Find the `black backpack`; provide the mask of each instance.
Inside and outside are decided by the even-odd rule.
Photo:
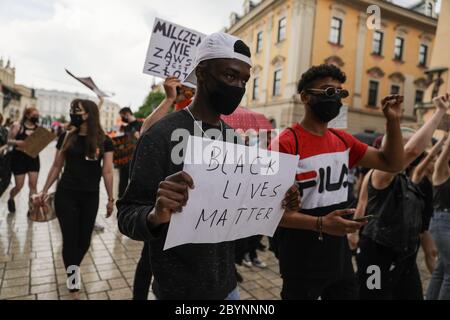
[[[378,219],[371,220],[364,228],[362,232],[364,236],[368,237],[379,244],[390,248],[402,256],[407,256],[414,253],[417,249],[420,234],[422,226],[422,213],[424,209],[424,196],[418,187],[413,184],[406,174],[398,174],[392,184],[392,186],[386,196],[371,195],[369,190],[369,199],[366,211],[369,214],[378,216]]]

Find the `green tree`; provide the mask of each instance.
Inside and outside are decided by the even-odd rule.
[[[66,123],[67,121],[65,115],[61,115],[60,117],[55,120],[58,121],[61,123]]]
[[[150,92],[146,98],[143,105],[141,106],[137,112],[135,112],[135,116],[138,118],[145,118],[152,113],[154,109],[162,102],[165,97],[165,94],[160,92]]]

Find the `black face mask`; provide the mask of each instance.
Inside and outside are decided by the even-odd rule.
[[[37,124],[39,121],[39,117],[33,117],[29,118],[29,121],[33,123],[33,124]]]
[[[129,119],[126,117],[121,117],[122,122],[127,123],[129,123]]]
[[[84,118],[83,120],[82,115],[72,114],[70,114],[70,120],[71,118],[70,124],[78,128],[84,123]]]
[[[218,113],[224,115],[229,115],[233,113],[237,108],[243,97],[245,93],[245,88],[242,88],[228,85],[222,81],[218,80],[218,79],[211,75],[211,77],[215,82],[216,84],[214,89],[210,90],[206,84],[207,91],[209,95],[210,100],[212,104],[212,108]]]
[[[313,96],[311,100],[310,105],[311,109],[316,117],[321,121],[325,123],[329,122],[338,116],[342,105],[341,98],[337,97],[317,96]]]

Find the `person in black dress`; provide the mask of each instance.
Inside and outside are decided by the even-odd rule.
[[[38,127],[39,117],[38,109],[34,107],[30,107],[25,109],[22,119],[19,123],[13,124],[9,133],[8,139],[8,143],[15,147],[11,154],[11,169],[15,179],[15,186],[11,189],[8,204],[8,209],[10,213],[16,213],[16,208],[14,199],[24,186],[26,176],[28,175],[28,180],[30,193],[30,197],[37,192],[37,185],[40,168],[40,161],[39,156],[33,158],[16,149],[24,145],[24,140],[29,136],[33,134]]]

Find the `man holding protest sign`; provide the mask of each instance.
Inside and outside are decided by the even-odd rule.
[[[375,168],[389,172],[395,172],[401,170],[403,162],[403,143],[400,129],[401,105],[403,97],[395,95],[386,97],[382,102],[383,111],[387,121],[387,140],[383,149],[379,150],[369,147],[343,131],[328,128],[328,123],[338,115],[342,104],[341,100],[348,96],[348,92],[341,87],[346,80],[346,76],[338,67],[331,65],[320,65],[311,68],[303,74],[298,86],[298,91],[305,106],[305,115],[301,122],[281,133],[272,144],[273,150],[300,156],[296,178],[302,199],[302,212],[285,214],[276,235],[276,247],[280,263],[280,270],[283,278],[282,299],[356,299],[356,281],[352,266],[350,253],[345,235],[357,231],[364,223],[344,219],[345,216],[353,214],[355,210],[345,210],[348,196],[348,170],[357,165],[368,168]]]
[[[167,77],[164,82],[164,88],[166,95],[165,99],[160,104],[145,120],[140,129],[140,134],[145,133],[150,127],[167,115],[171,107],[175,105],[175,110],[180,110],[186,107],[190,104],[195,93],[195,85],[186,83],[182,85],[181,81],[176,77]],[[133,287],[133,300],[147,300],[147,298],[151,282],[152,274],[149,253],[148,243],[145,243],[136,269]],[[127,175],[127,184],[128,182],[128,173]]]
[[[222,33],[216,33],[209,36],[198,49],[195,66],[186,80],[197,84],[197,93],[191,106],[179,112],[172,113],[151,127],[140,139],[131,167],[131,180],[123,198],[118,203],[118,221],[121,232],[133,239],[149,242],[152,269],[154,274],[153,291],[157,299],[238,299],[239,295],[235,274],[233,242],[182,245],[163,251],[172,214],[178,214],[188,202],[189,189],[194,189],[194,182],[190,175],[183,171],[183,163],[175,161],[173,151],[182,142],[186,151],[186,141],[170,137],[179,129],[184,129],[191,137],[196,132],[201,136],[223,140],[227,139],[226,130],[231,128],[222,122],[220,114],[231,114],[238,106],[245,92],[245,86],[250,76],[251,60],[249,47],[236,37]],[[290,208],[298,206],[298,195],[294,187],[286,194]]]

